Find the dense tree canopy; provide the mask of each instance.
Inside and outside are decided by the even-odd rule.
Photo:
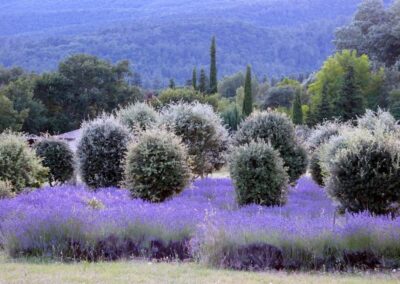
[[[327,59],[322,68],[316,75],[315,81],[309,86],[308,90],[311,95],[311,108],[310,110],[314,119],[317,117],[318,110],[321,105],[321,102],[324,92],[328,103],[324,102],[324,107],[329,106],[331,117],[325,117],[326,119],[330,119],[334,117],[340,117],[341,109],[338,109],[335,105],[340,95],[348,68],[351,66],[354,70],[354,80],[360,93],[366,102],[366,107],[373,109],[377,109],[379,106],[373,98],[380,94],[376,93],[384,83],[381,72],[373,72],[368,56],[364,55],[359,56],[356,51],[345,50],[335,54]],[[309,123],[313,124],[323,121],[317,120]]]
[[[337,31],[335,43],[338,50],[349,49],[354,49],[361,53],[367,54],[373,59],[390,66],[394,65],[400,58],[400,1],[396,1],[386,10],[382,0],[365,0],[360,6],[351,23],[343,27]]]

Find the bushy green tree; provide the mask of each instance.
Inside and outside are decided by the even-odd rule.
[[[145,103],[137,103],[128,106],[119,110],[116,115],[120,122],[132,131],[136,133],[137,131],[144,130],[151,128],[156,125],[159,121],[159,116],[158,112],[153,109],[152,107]]]
[[[352,132],[345,148],[337,152],[329,167],[329,178],[327,184],[328,193],[340,204],[342,210],[356,213],[367,211],[373,214],[387,214],[394,213],[398,208],[400,197],[400,147],[396,137],[384,135],[375,135],[365,130],[364,131]]]
[[[69,57],[60,63],[57,72],[49,74],[43,74],[37,81],[34,88],[34,99],[40,100],[47,109],[50,122],[47,128],[50,132],[65,132],[77,129],[84,119],[92,119],[104,112],[110,112],[114,110],[119,106],[124,106],[130,103],[134,103],[142,98],[140,90],[136,87],[129,85],[127,79],[131,74],[129,64],[126,60],[114,65],[106,61],[93,56],[79,54]]]
[[[295,136],[295,129],[293,124],[287,115],[273,111],[269,112],[265,111],[260,113],[254,113],[244,121],[241,124],[234,138],[235,145],[242,145],[250,143],[252,141],[263,141],[267,143],[271,143],[271,146],[279,152],[288,171],[291,182],[295,182],[301,175],[305,173],[307,166],[307,156],[305,151],[298,143]]]
[[[153,202],[162,202],[171,197],[179,193],[188,185],[190,178],[190,171],[186,149],[179,138],[172,133],[164,130],[148,130],[142,133],[138,141],[130,145],[127,156],[125,166],[125,182],[134,197],[139,198]]]
[[[223,125],[220,116],[216,114],[211,106],[196,102],[191,104],[185,103],[172,104],[166,107],[162,112],[162,120],[165,125],[178,136],[182,139],[183,143],[187,146],[189,155],[192,161],[191,166],[192,170],[195,175],[203,177],[207,174],[219,169],[225,164],[225,158],[224,154],[228,146],[229,136],[227,131]]]
[[[0,134],[0,181],[7,181],[11,184],[13,192],[17,193],[21,192],[24,188],[31,187],[40,187],[46,180],[48,172],[47,168],[43,167],[41,163],[41,159],[37,156],[34,150],[30,148],[26,140],[26,137],[20,134],[7,131]]]
[[[240,205],[255,204],[270,206],[281,206],[285,204],[287,196],[288,182],[288,175],[284,168],[282,160],[278,152],[265,142],[252,142],[248,144],[234,148],[229,159],[230,171],[231,176],[234,182],[237,200]]]
[[[27,116],[28,115],[26,111],[19,113],[14,109],[13,104],[8,98],[0,93],[0,132],[2,132],[6,130],[6,129],[10,129],[16,131],[18,131],[22,129],[23,123]]]
[[[42,138],[35,146],[36,153],[42,160],[43,166],[49,169],[48,179],[50,186],[57,184],[63,184],[72,179],[74,175],[74,155],[72,151],[69,147],[67,143],[53,138]]]
[[[356,51],[345,50],[337,53],[326,60],[321,70],[316,74],[316,78],[314,82],[310,84],[308,90],[311,95],[311,99],[310,110],[311,114],[315,119],[314,123],[319,123],[324,122],[319,120],[319,107],[320,107],[323,95],[327,96],[327,100],[332,108],[331,117],[339,117],[343,112],[342,107],[336,107],[340,96],[342,96],[341,100],[346,98],[344,87],[350,83],[350,80],[354,86],[354,90],[357,91],[353,100],[358,102],[361,96],[364,102],[366,100],[371,89],[371,84],[373,84],[376,89],[376,81],[374,78],[377,76],[381,76],[380,73],[374,73],[371,69],[371,65],[368,57],[365,55],[358,56]],[[359,114],[359,110],[355,111]],[[357,102],[357,109],[359,104]],[[348,71],[352,68],[351,72]]]
[[[356,81],[354,70],[354,67],[350,65],[345,75],[338,98],[335,105],[337,109],[339,115],[343,121],[353,120],[358,116],[363,114],[365,111],[365,105],[364,100],[361,89]]]
[[[79,164],[80,173],[83,180],[87,185],[94,189],[105,187],[119,186],[123,178],[123,164],[130,138],[128,131],[117,119],[112,116],[102,115],[94,120],[86,122],[82,125],[82,136],[78,144],[77,153]]]
[[[338,50],[351,49],[355,49],[361,54],[367,54],[372,58],[389,66],[394,65],[400,58],[400,34],[399,30],[400,10],[400,5],[397,0],[385,10],[384,2],[380,0],[368,0],[362,2],[353,18],[351,22],[337,31],[336,36],[335,43]]]

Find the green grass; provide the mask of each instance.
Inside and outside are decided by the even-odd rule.
[[[144,261],[129,261],[106,263],[76,263],[70,264],[40,261],[32,259],[28,260],[10,260],[0,253],[0,283],[90,283],[268,283],[319,283],[384,283],[400,283],[400,274],[345,274],[297,273],[291,274],[280,272],[255,273],[251,272],[239,272],[224,270],[217,270],[206,268],[198,264],[192,263],[179,264],[175,263],[151,263]]]

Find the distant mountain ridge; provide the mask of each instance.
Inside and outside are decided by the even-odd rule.
[[[247,64],[251,64],[258,76],[277,76],[294,73],[308,72],[318,68],[323,61],[333,50],[332,40],[334,30],[348,21],[361,0],[255,0],[251,1],[239,0],[205,0],[201,1],[183,0],[114,0],[9,0],[0,6],[0,63],[6,66],[19,65],[30,70],[41,71],[53,70],[62,58],[74,53],[89,53],[104,57],[113,61],[128,59],[133,62],[135,70],[142,74],[145,85],[150,86],[156,84],[165,85],[169,78],[174,78],[182,85],[191,75],[191,69],[195,66],[208,66],[208,56],[210,39],[213,34],[217,36],[219,75],[224,76],[243,69]]]

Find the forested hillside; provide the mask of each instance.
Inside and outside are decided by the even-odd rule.
[[[335,29],[348,21],[361,0],[255,0],[251,1],[237,0],[208,0],[204,1],[174,0],[133,1],[123,0],[112,1],[106,0],[47,0],[43,1],[27,0],[12,0],[0,5],[0,64],[7,66],[18,65],[30,70],[39,71],[54,70],[60,60],[71,54],[78,53],[89,53],[115,61],[129,59],[147,87],[164,87],[170,78],[174,78],[180,85],[190,78],[191,70],[194,66],[208,66],[209,44],[212,35],[216,35],[218,48],[219,76],[229,75],[251,64],[257,76],[276,76],[313,71],[319,67],[323,61],[333,50],[332,41]]]

